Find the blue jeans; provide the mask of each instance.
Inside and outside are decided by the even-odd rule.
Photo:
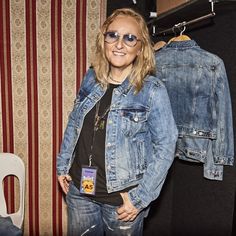
[[[102,236],[104,235],[109,236],[109,235],[113,236],[117,235],[118,236],[126,235],[141,236],[143,231],[143,222],[148,213],[148,209],[141,211],[134,221],[130,222],[125,222],[117,219],[117,212],[116,214],[117,206],[105,204],[90,200],[87,196],[81,195],[79,191],[71,181],[69,191],[66,197],[68,212],[68,236],[82,236],[86,235],[95,236]]]
[[[23,234],[22,230],[13,224],[13,223],[10,217],[4,217],[0,216],[0,235],[5,236],[22,236]]]

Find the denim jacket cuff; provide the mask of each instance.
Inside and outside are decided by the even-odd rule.
[[[130,200],[135,207],[140,210],[144,209],[146,206],[145,206],[140,198],[137,193],[136,188],[133,189],[128,192]]]
[[[204,165],[204,177],[208,179],[222,181],[223,179],[223,171],[224,167],[223,165],[219,165],[212,167],[206,167],[205,163]]]
[[[222,156],[215,156],[214,159],[215,164],[226,165],[233,166],[234,162],[234,156],[226,156],[228,157]]]
[[[57,168],[56,173],[57,171],[57,176],[64,175],[68,174],[67,173],[65,170],[65,168],[63,168],[63,169]]]

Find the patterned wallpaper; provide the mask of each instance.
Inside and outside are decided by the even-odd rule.
[[[106,18],[106,0],[0,0],[0,132],[0,152],[9,152],[14,153],[21,157],[26,166],[26,186],[24,235],[66,235],[66,208],[62,194],[58,186],[55,168],[57,155],[69,112],[71,110],[76,93],[79,88],[81,80],[91,60],[96,34],[101,24]],[[7,178],[4,184],[5,193],[9,212],[14,212],[18,206],[17,181],[13,178]]]

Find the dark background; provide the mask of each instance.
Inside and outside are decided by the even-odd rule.
[[[176,159],[173,164],[169,172],[167,179],[160,196],[157,200],[153,202],[149,215],[145,222],[144,235],[173,236],[230,236],[236,235],[236,222],[235,201],[236,179],[236,167],[224,167],[224,177],[223,181],[214,181],[203,178],[203,166],[199,164],[195,164],[182,161]],[[200,47],[221,57],[225,64],[229,82],[233,109],[234,125],[235,130],[236,92],[236,1],[217,1],[214,5],[214,10],[216,14],[213,18],[204,20],[198,23],[187,26],[185,33],[192,39],[198,43]],[[174,36],[172,33],[168,35],[152,35],[152,26],[156,25],[156,32],[160,32],[164,29],[170,28],[176,24],[185,21],[189,21],[207,14],[211,12],[211,4],[206,0],[196,1],[182,8],[163,17],[158,17],[155,19],[149,19],[149,11],[156,11],[156,1],[137,0],[135,5],[133,1],[121,0],[108,0],[107,11],[108,15],[115,9],[122,7],[130,7],[136,9],[143,15],[150,27],[150,33],[154,42],[162,40],[167,41]]]

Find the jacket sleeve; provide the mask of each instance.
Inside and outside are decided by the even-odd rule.
[[[63,175],[68,174],[70,166],[71,166],[74,149],[79,133],[80,132],[75,124],[75,122],[78,118],[76,117],[78,113],[77,111],[78,107],[82,101],[87,95],[85,89],[84,91],[84,87],[86,87],[86,84],[91,83],[91,80],[95,81],[94,80],[94,71],[91,69],[89,69],[86,74],[83,80],[78,93],[74,102],[73,110],[71,111],[69,115],[67,124],[64,133],[60,149],[60,151],[57,157],[57,175]]]
[[[216,71],[216,82],[215,93],[216,119],[216,123],[217,131],[216,129],[217,138],[213,142],[213,152],[214,160],[216,164],[229,165],[233,165],[234,157],[234,140],[233,129],[232,112],[230,92],[226,73],[224,64],[221,59]]]
[[[151,95],[152,97],[152,105],[148,119],[148,123],[152,141],[152,145],[153,149],[150,153],[154,154],[150,158],[147,168],[139,185],[135,188],[129,191],[129,196],[132,203],[136,208],[141,209],[145,208],[149,205],[151,201],[155,200],[159,195],[167,175],[169,169],[174,159],[175,148],[177,139],[177,130],[173,116],[169,99],[166,89],[162,83],[159,83],[155,85]]]

